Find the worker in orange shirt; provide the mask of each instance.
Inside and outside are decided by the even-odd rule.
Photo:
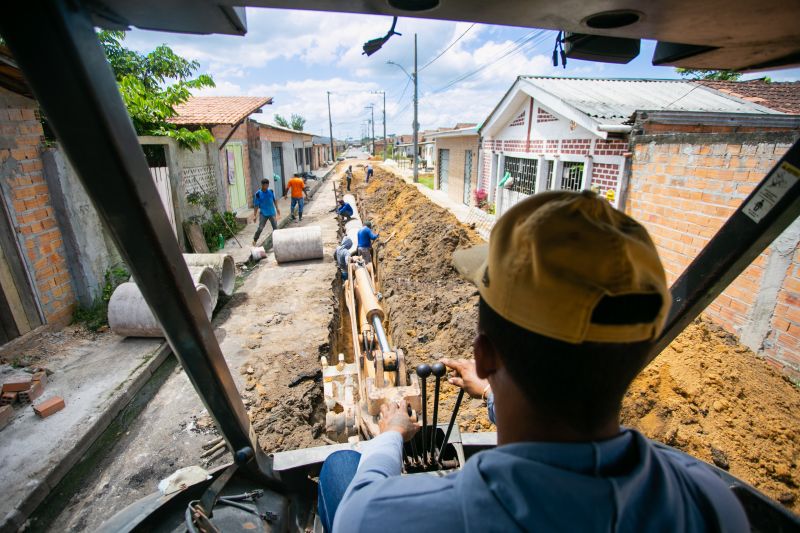
[[[304,181],[299,174],[295,173],[293,178],[288,181],[287,186],[291,193],[291,203],[290,207],[291,219],[295,221],[295,205],[298,209],[299,220],[302,221],[304,202],[307,197],[306,186]]]

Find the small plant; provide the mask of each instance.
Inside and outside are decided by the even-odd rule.
[[[104,277],[104,282],[101,297],[94,302],[90,307],[78,306],[73,315],[73,322],[83,323],[86,328],[93,331],[97,331],[107,325],[107,321],[108,303],[115,289],[121,284],[127,281],[130,277],[129,271],[123,265],[116,265],[106,270]]]
[[[474,198],[476,206],[480,209],[485,210],[487,209],[488,201],[487,203],[488,197],[488,192],[484,189],[476,189],[474,192]]]
[[[238,223],[235,213],[229,212],[222,213],[214,212],[209,219],[202,223],[201,226],[206,243],[211,252],[218,250],[218,236],[222,235],[226,240],[232,237],[244,227]]]

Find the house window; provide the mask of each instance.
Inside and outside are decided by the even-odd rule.
[[[473,151],[468,149],[465,153],[464,178],[463,203],[469,206],[470,202],[471,186],[471,182],[473,159]]]
[[[584,171],[584,163],[578,162],[565,162],[563,165],[561,184],[561,189],[565,190],[580,191],[582,188],[582,183]]]
[[[535,193],[535,187],[537,171],[537,160],[511,157],[506,157],[504,167],[505,172],[509,172],[514,181],[511,190],[529,195]]]

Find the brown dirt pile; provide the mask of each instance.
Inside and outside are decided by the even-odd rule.
[[[800,511],[800,477],[797,466],[800,460],[800,390],[766,363],[714,325],[698,320],[688,328],[639,375],[628,392],[623,403],[622,424],[640,429],[646,436],[675,447],[707,462],[729,469],[732,474],[746,481],[796,512]]]
[[[797,512],[800,508],[800,475],[797,467],[800,457],[800,390],[760,359],[712,325],[699,320],[688,328],[639,376],[624,399],[622,423],[710,463],[728,465],[730,472]],[[380,168],[376,168],[376,180],[365,187],[355,173],[362,199],[383,240],[391,239],[380,251],[382,291],[386,297],[392,339],[406,352],[410,366],[443,358],[471,357],[477,312],[477,290],[459,277],[451,265],[453,250],[482,241],[475,231],[458,222],[451,213],[435,205],[411,186]],[[481,401],[466,400],[459,414],[461,431],[493,431]],[[449,384],[443,384],[440,423],[449,419],[456,391]],[[433,392],[429,381],[429,397]]]

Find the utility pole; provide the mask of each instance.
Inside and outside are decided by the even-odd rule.
[[[371,125],[371,154],[373,157],[375,154],[375,149],[374,144],[375,140],[374,129],[374,104],[370,104],[369,106],[365,106],[365,109],[370,109],[371,113],[371,118],[368,123]],[[368,126],[367,135],[370,135],[370,131]]]
[[[386,91],[370,91],[374,94],[383,94],[383,160],[386,161],[387,155],[387,146],[386,123]]]
[[[330,141],[331,155],[332,161],[336,162],[336,155],[334,145],[334,141],[332,131],[332,123],[330,101],[330,91],[328,91],[327,94],[328,111],[329,117],[329,127]]]
[[[418,151],[418,132],[419,128],[418,117],[418,81],[417,48],[417,34],[414,35],[414,70],[413,74],[414,90],[414,110],[413,133],[413,148],[414,152],[413,169],[413,180],[415,184],[419,181],[418,172],[418,160],[419,156]]]

